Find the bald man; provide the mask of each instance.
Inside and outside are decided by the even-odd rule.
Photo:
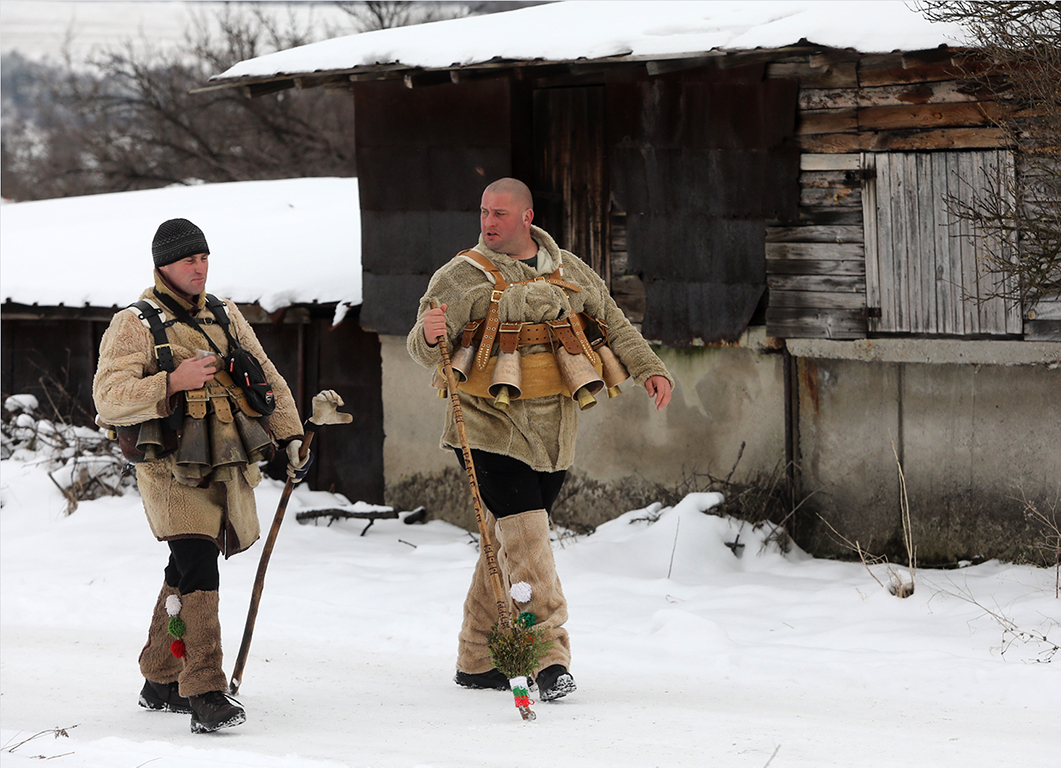
[[[528,186],[515,178],[502,178],[488,185],[481,196],[479,244],[455,256],[433,275],[406,343],[411,357],[427,368],[440,366],[439,340],[445,335],[452,351],[471,335],[487,371],[498,352],[506,327],[521,357],[522,395],[506,403],[488,394],[483,376],[472,373],[459,390],[465,428],[483,501],[488,509],[487,522],[505,584],[529,584],[530,599],[515,603],[515,614],[530,612],[553,645],[534,675],[539,699],[551,702],[577,689],[571,671],[570,638],[564,626],[569,613],[551,551],[549,514],[573,461],[579,405],[563,383],[553,355],[562,337],[577,341],[590,361],[595,361],[586,333],[603,336],[632,378],[647,391],[658,411],[669,403],[674,379],[617,306],[600,276],[573,254],[560,248],[549,234],[534,224],[533,198]],[[459,637],[455,682],[463,687],[508,690],[510,681],[492,665],[486,638],[498,617],[484,556],[480,555],[464,605],[464,619]],[[463,467],[464,459],[452,411],[448,411],[440,446],[454,452]]]

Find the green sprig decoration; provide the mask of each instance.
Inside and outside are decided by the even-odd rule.
[[[553,642],[545,637],[544,631],[530,622],[526,627],[519,619],[532,614],[523,614],[505,628],[496,623],[487,636],[489,654],[496,668],[509,679],[520,677],[531,678],[542,660],[552,647]]]

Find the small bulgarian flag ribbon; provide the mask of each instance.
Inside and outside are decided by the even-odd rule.
[[[182,637],[186,631],[186,624],[179,616],[182,606],[180,599],[177,595],[170,595],[166,600],[165,608],[170,618],[167,627],[167,631],[170,636],[175,638],[171,644],[170,649],[175,658],[184,658],[186,650]]]
[[[510,684],[516,707],[530,707],[534,702],[530,699],[529,694],[528,682],[526,677],[518,677],[510,680]]]

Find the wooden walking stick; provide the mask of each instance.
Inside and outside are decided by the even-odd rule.
[[[270,529],[265,542],[253,585],[251,598],[241,644],[237,657],[229,687],[229,692],[234,695],[238,692],[248,654],[265,579],[265,574],[286,510],[291,494],[296,483],[289,477],[286,482]],[[349,423],[353,418],[351,414],[339,412],[337,406],[343,406],[343,399],[332,390],[326,390],[313,397],[313,414],[305,425],[305,432],[299,452],[299,459],[304,461],[309,452],[309,447],[318,428],[327,424]]]
[[[520,627],[512,622],[509,608],[510,602],[504,586],[495,551],[490,539],[470,446],[467,437],[459,398],[456,378],[451,363],[447,331],[439,339],[443,369],[449,393],[451,406],[464,460],[464,464],[472,496],[474,511],[480,534],[480,545],[487,564],[494,595],[498,617],[497,630],[490,636],[495,637],[504,632],[512,630],[511,642],[517,644],[521,639],[529,637],[527,633],[528,627]],[[522,720],[535,720],[536,714],[531,710],[525,677],[521,675],[510,683]],[[437,308],[437,302],[433,300],[429,303],[432,309]],[[508,677],[509,671],[502,670]],[[522,630],[517,638],[515,634]]]

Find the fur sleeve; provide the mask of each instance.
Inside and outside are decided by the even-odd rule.
[[[167,374],[158,370],[153,350],[153,342],[149,332],[133,313],[122,310],[115,315],[101,341],[99,360],[93,382],[93,397],[95,406],[102,421],[115,426],[133,425],[168,415],[167,392]]]
[[[456,258],[436,272],[419,304],[417,319],[407,337],[407,349],[411,357],[422,366],[432,369],[441,363],[441,352],[439,346],[430,347],[423,336],[423,315],[430,307],[431,299],[446,305],[446,319],[450,350],[457,343],[465,325],[472,319],[485,317],[489,306],[491,286],[483,272],[462,259]]]

